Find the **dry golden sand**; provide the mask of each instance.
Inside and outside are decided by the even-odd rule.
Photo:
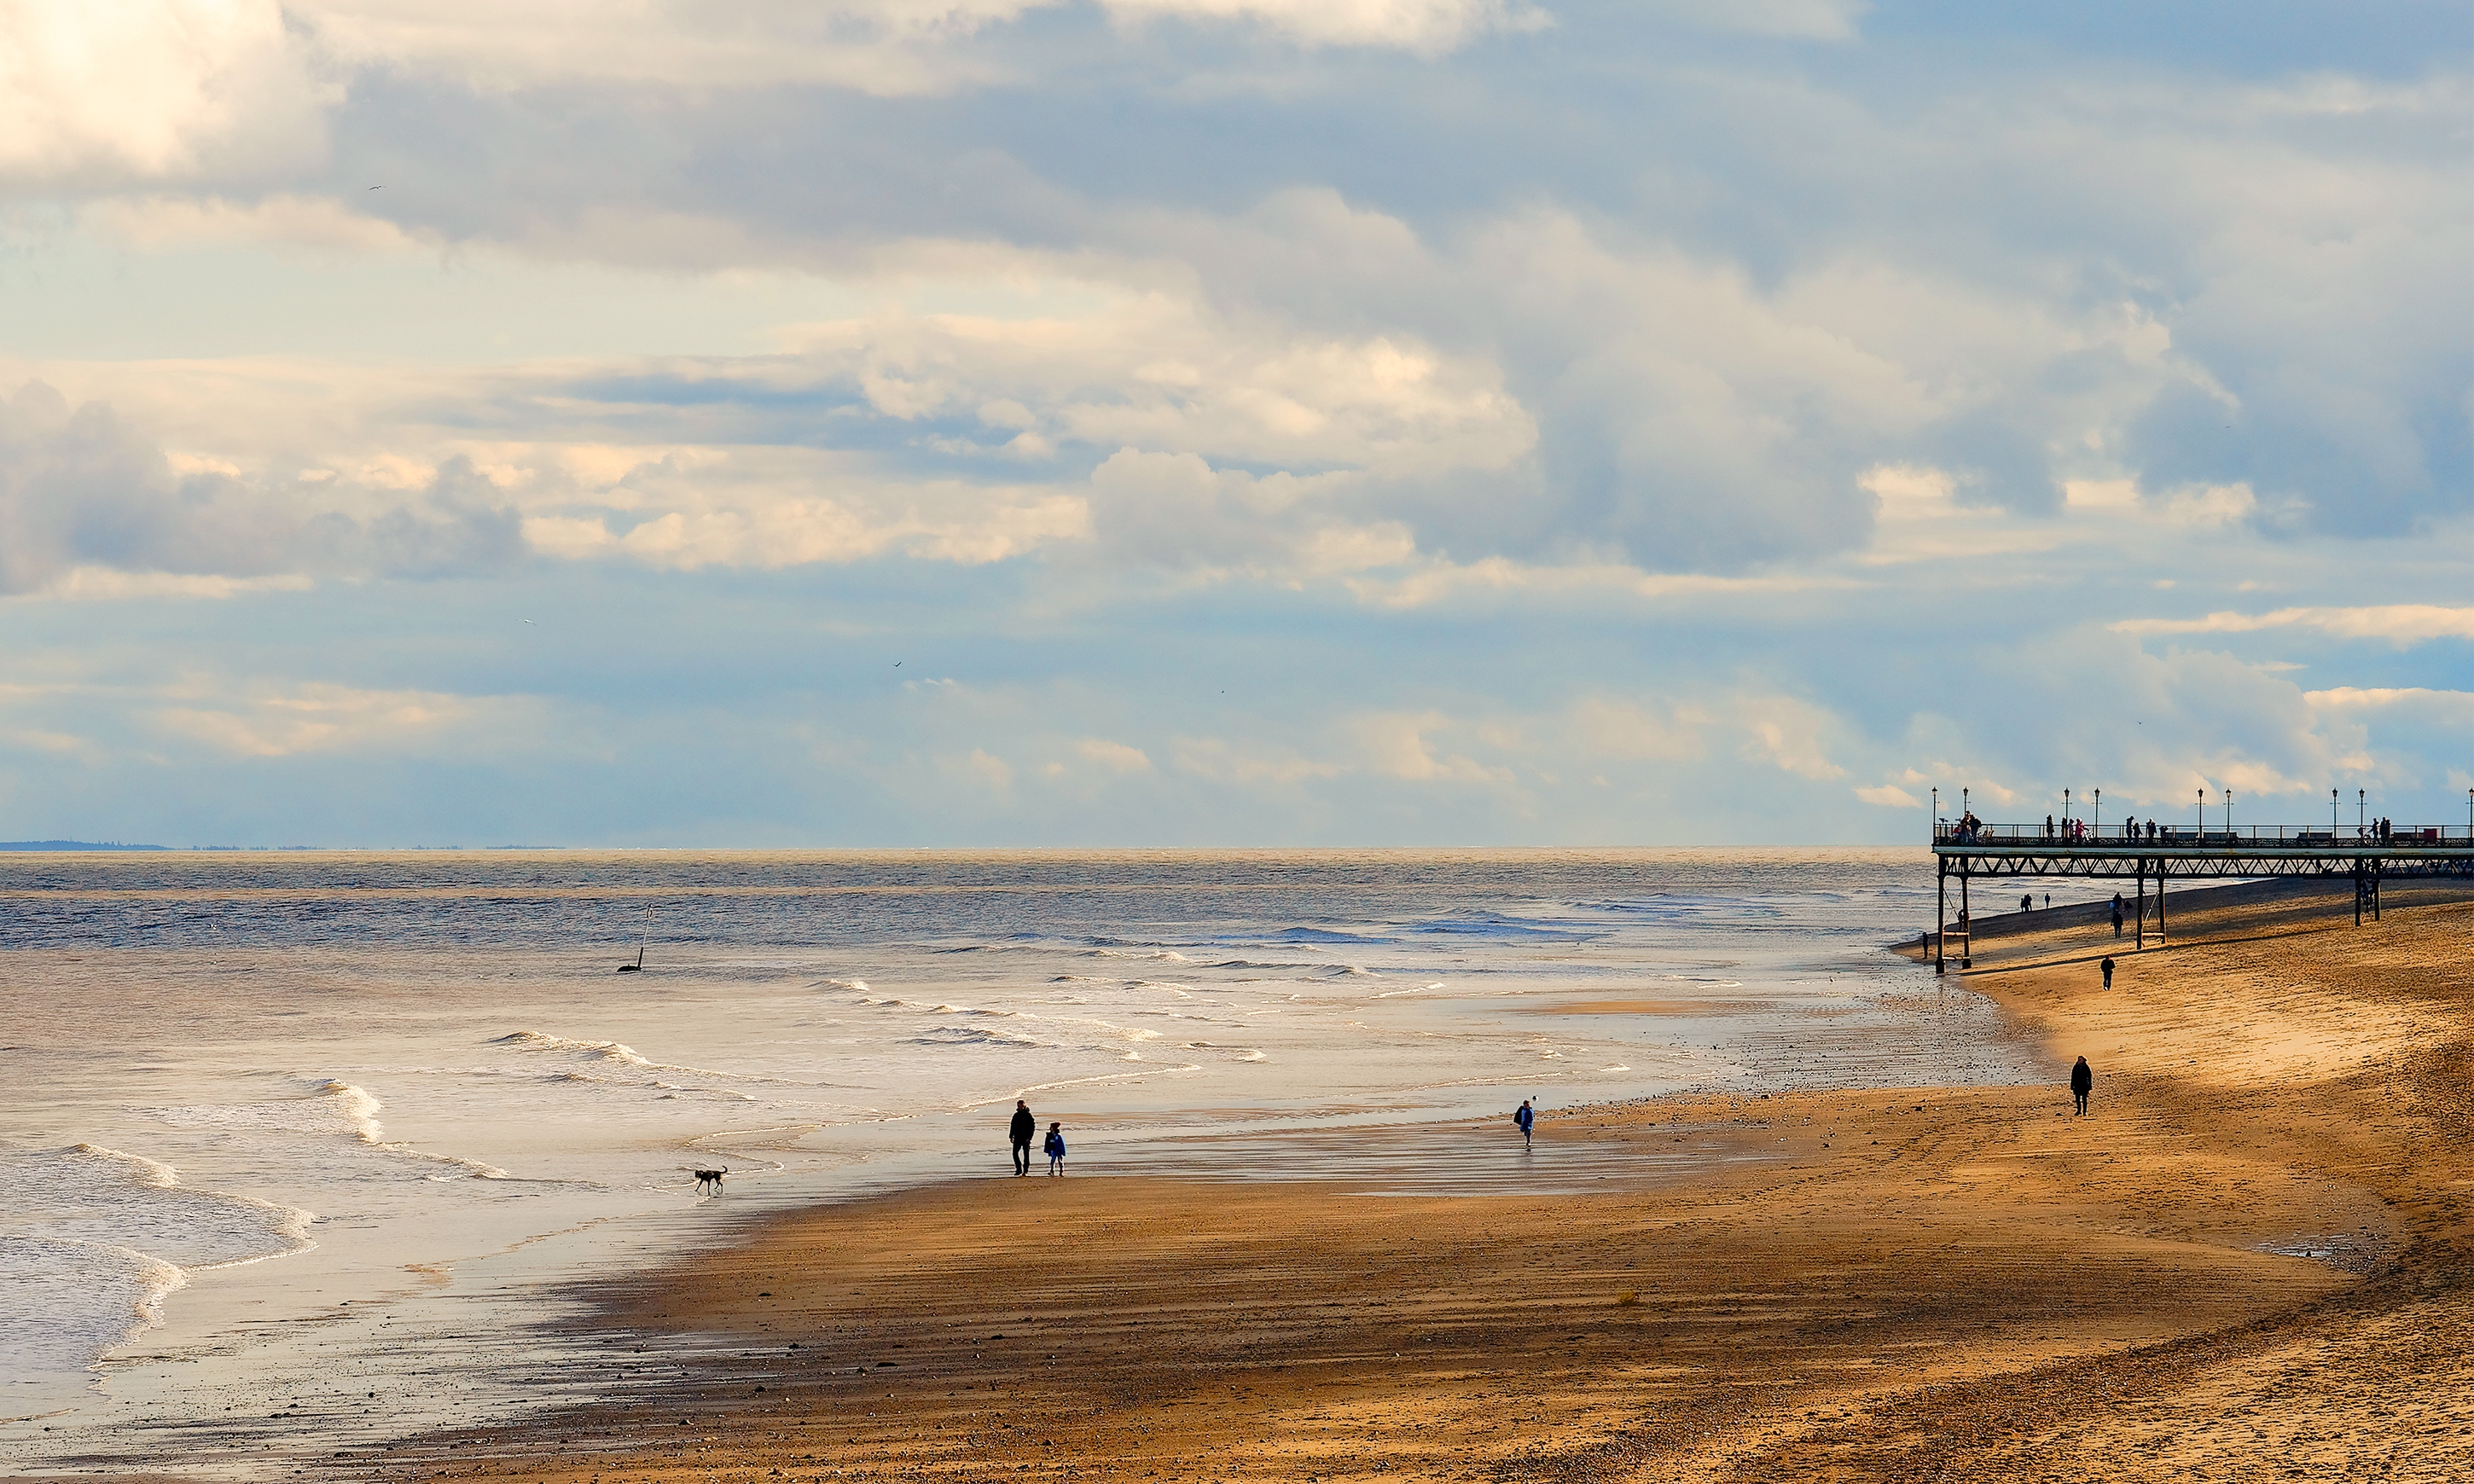
[[[756,1228],[738,1244],[681,1262],[614,1304],[606,1323],[613,1365],[628,1363],[642,1329],[724,1338],[710,1376],[649,1400],[585,1409],[526,1430],[441,1437],[354,1464],[374,1475],[558,1481],[842,1479],[2413,1479],[2474,1478],[2474,905],[2439,893],[2392,892],[2385,922],[2353,928],[2349,897],[2253,888],[2176,898],[2172,946],[2129,955],[2107,993],[2095,962],[2116,945],[2086,910],[1981,924],[1973,985],[2050,1043],[2056,1084],[2078,1052],[2098,1068],[2094,1114],[2081,1120],[2053,1087],[1674,1100],[1549,1117],[1540,1139],[1573,1136],[1758,1149],[1779,1156],[1653,1191],[1580,1198],[1366,1199],[1330,1185],[1209,1185],[1127,1179],[986,1180],[815,1210]]]

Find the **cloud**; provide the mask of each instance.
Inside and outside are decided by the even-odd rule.
[[[1038,11],[1063,9],[1063,0],[761,0],[727,6],[670,5],[636,0],[602,7],[589,20],[566,0],[297,0],[297,14],[326,52],[348,65],[438,75],[479,88],[513,90],[584,82],[703,89],[825,85],[887,96],[929,94],[1007,81],[1018,69],[984,35]],[[1166,19],[1242,26],[1305,46],[1396,48],[1433,57],[1491,32],[1535,30],[1548,23],[1540,10],[1499,0],[1101,0],[1105,12],[1126,27]]]
[[[212,171],[260,172],[313,163],[325,149],[323,110],[342,94],[325,79],[276,0],[127,0],[100,5],[65,0],[0,0],[0,181],[43,185],[179,179]]]
[[[1128,774],[1151,771],[1151,759],[1142,750],[1121,743],[1099,738],[1085,738],[1076,743],[1076,751],[1085,759],[1118,774]]]
[[[1710,5],[1692,0],[1650,0],[1641,9],[1687,27],[1794,39],[1842,41],[1856,38],[1857,22],[1873,9],[1869,0],[1736,0],[1730,4]]]
[[[1314,779],[1335,778],[1345,771],[1341,764],[1310,758],[1285,744],[1233,742],[1220,737],[1179,735],[1173,739],[1173,754],[1178,770],[1218,783],[1293,785]]]
[[[1128,22],[1175,15],[1185,20],[1249,21],[1309,45],[1395,47],[1429,56],[1450,51],[1481,34],[1502,31],[1536,31],[1551,23],[1546,12],[1529,6],[1494,0],[1104,0],[1112,14]]]
[[[1440,712],[1417,714],[1374,713],[1358,715],[1350,723],[1367,771],[1408,781],[1471,783],[1499,788],[1516,786],[1516,775],[1508,767],[1484,763],[1465,754],[1439,751],[1427,734],[1452,729],[1453,722]]]
[[[308,572],[368,572],[415,578],[505,571],[524,557],[519,516],[492,482],[462,458],[426,471],[408,501],[398,491],[362,486],[257,484],[193,461],[187,472],[102,403],[74,407],[49,386],[29,382],[0,407],[0,593],[36,592],[83,569],[202,578],[258,579]],[[97,583],[89,576],[83,595],[97,595]]]
[[[1734,703],[1733,717],[1748,733],[1740,754],[1809,779],[1830,779],[1844,777],[1847,770],[1826,756],[1825,735],[1837,728],[1836,719],[1821,706],[1788,696],[1749,696]]]
[[[2138,619],[2119,621],[2110,626],[2116,632],[2135,634],[2246,633],[2292,627],[2310,629],[2341,638],[2384,640],[2401,648],[2438,637],[2474,638],[2474,608],[2429,605],[2385,605],[2337,608],[2288,608],[2255,615],[2222,610],[2195,619]]]
[[[1002,794],[1011,789],[1014,777],[1012,767],[1003,759],[976,747],[960,764],[960,771],[977,779],[989,789]]]
[[[1853,793],[1861,802],[1878,806],[1913,809],[1924,807],[1924,802],[1903,788],[1888,784],[1856,787]]]
[[[525,697],[476,697],[411,690],[371,690],[337,684],[304,684],[289,690],[261,691],[235,702],[199,702],[159,706],[152,715],[160,730],[245,758],[278,758],[308,754],[379,754],[472,756],[476,752],[498,753],[547,733],[546,711],[539,702]]]

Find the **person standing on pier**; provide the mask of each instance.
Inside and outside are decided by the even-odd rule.
[[[2074,1115],[2085,1115],[2088,1111],[2088,1103],[2093,1082],[2092,1070],[2084,1056],[2080,1056],[2070,1073],[2070,1085],[2074,1098]]]

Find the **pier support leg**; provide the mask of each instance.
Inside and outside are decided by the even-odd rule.
[[[2168,872],[2165,860],[2159,859],[2157,874],[2158,881],[2157,899],[2158,934],[2161,947],[2167,937],[2166,912],[2166,880]]]
[[[1969,874],[1961,871],[1961,904],[1960,919],[1962,925],[1962,969],[1972,969],[1972,944],[1973,922],[1969,898]]]
[[[2144,860],[2139,863],[2137,870],[2137,913],[2135,932],[2135,950],[2144,950],[2145,940],[2146,894],[2145,886],[2146,874]]]
[[[1943,948],[1947,925],[1947,884],[1948,873],[1946,865],[1937,865],[1937,900],[1934,944],[1934,968],[1937,975],[1945,972]]]
[[[2362,923],[2364,900],[2365,894],[2365,880],[2364,863],[2358,857],[2353,866],[2353,877],[2355,889],[2354,911],[2354,923],[2358,928]]]

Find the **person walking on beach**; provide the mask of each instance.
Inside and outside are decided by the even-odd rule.
[[[1010,1122],[1009,1131],[1015,1175],[1027,1176],[1031,1162],[1030,1147],[1036,1131],[1036,1119],[1025,1101],[1019,1099]]]
[[[2100,968],[2104,989],[2110,991],[2115,969],[2115,962],[2109,955],[2101,960]]]
[[[2122,936],[2124,921],[2122,896],[2117,892],[2112,898],[2111,921],[2114,933],[2117,940]]]
[[[2074,1100],[2074,1116],[2087,1114],[2089,1098],[2092,1089],[2092,1070],[2084,1056],[2080,1055],[2071,1072],[2070,1083]]]
[[[1530,1149],[1535,1114],[1530,1100],[1524,1100],[1514,1116],[1514,1120],[1523,1136],[1524,1151]]]
[[[1052,1122],[1044,1142],[1044,1151],[1049,1161],[1049,1175],[1061,1177],[1066,1154],[1066,1143],[1061,1134],[1061,1123]]]

